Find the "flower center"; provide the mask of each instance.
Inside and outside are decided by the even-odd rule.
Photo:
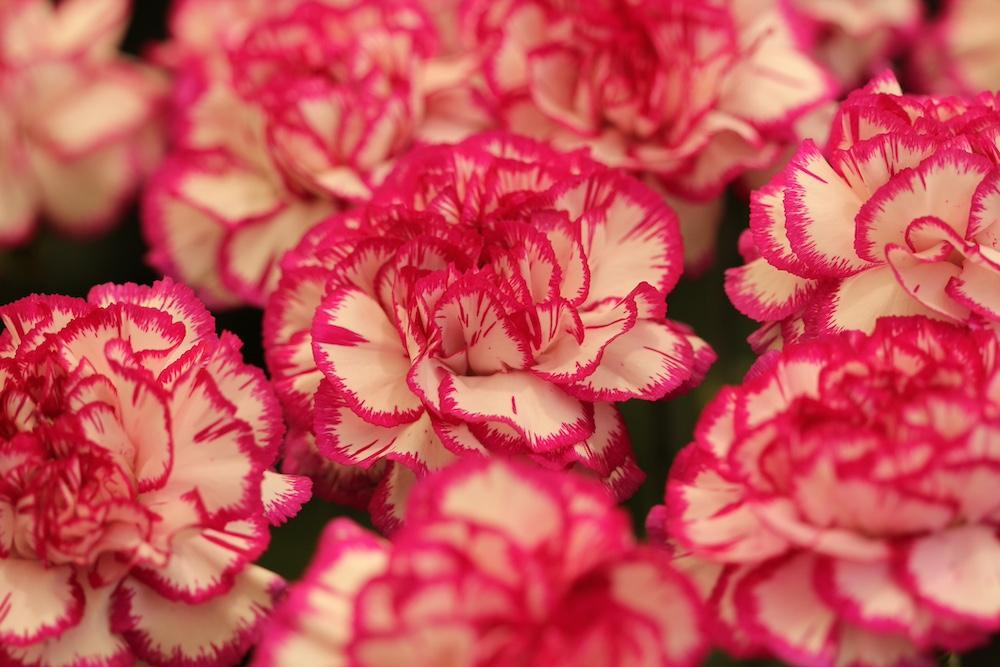
[[[101,402],[91,403],[78,412],[67,399],[67,377],[59,372],[46,372],[44,363],[41,372],[7,383],[0,396],[0,514],[7,512],[13,518],[10,544],[0,544],[0,551],[9,550],[15,557],[36,559],[53,564],[94,565],[101,556],[138,543],[148,534],[152,519],[136,500],[137,489],[129,460],[124,452],[114,452],[91,441],[86,433],[115,409]]]

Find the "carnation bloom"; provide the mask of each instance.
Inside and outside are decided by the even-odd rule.
[[[265,349],[277,390],[294,425],[314,429],[319,451],[337,463],[367,466],[388,460],[375,519],[386,528],[399,518],[398,502],[415,475],[441,467],[464,453],[521,453],[552,467],[580,465],[606,480],[622,497],[632,493],[640,478],[615,402],[635,398],[654,400],[698,382],[715,355],[684,326],[665,320],[665,297],[679,278],[682,252],[675,216],[655,193],[618,171],[608,169],[579,154],[561,154],[534,142],[504,135],[483,135],[459,144],[418,149],[401,161],[368,206],[318,226],[285,260],[282,280],[265,313]]]
[[[889,60],[900,51],[905,41],[914,38],[921,24],[922,4],[920,0],[842,0],[836,3],[825,0],[789,0],[788,4],[804,32],[805,41],[811,46],[811,51],[828,68],[832,71],[845,88],[851,88],[866,77],[876,73],[887,65]]]
[[[437,33],[431,20],[412,0],[290,1],[249,5],[190,0],[180,5],[173,17],[174,40],[158,52],[177,69],[175,148],[154,181],[146,198],[145,227],[152,247],[151,260],[159,269],[193,284],[216,305],[263,304],[278,279],[278,259],[316,223],[350,202],[366,198],[397,157],[417,141],[459,139],[476,120],[462,115],[472,106],[462,84],[471,67],[460,58],[439,58]]]
[[[463,462],[421,482],[413,492],[408,523],[389,543],[343,519],[329,524],[310,569],[278,610],[255,655],[254,666],[328,665],[340,667],[632,667],[694,667],[706,649],[697,594],[689,582],[671,568],[666,552],[634,544],[627,517],[600,486],[586,480],[511,463],[481,460]]]
[[[759,349],[779,341],[849,329],[871,331],[879,316],[920,314],[957,323],[994,322],[1000,320],[1000,257],[997,246],[1000,199],[997,165],[1000,160],[1000,98],[988,93],[973,99],[905,97],[891,75],[885,75],[849,98],[838,111],[826,150],[806,141],[786,169],[752,197],[750,227],[741,245],[747,264],[727,273],[726,290],[737,309],[766,325],[753,340]]]
[[[670,192],[701,201],[716,197],[728,182],[746,170],[768,164],[777,155],[792,120],[828,96],[830,85],[821,70],[795,46],[790,26],[781,12],[751,0],[600,0],[568,3],[551,0],[468,0],[463,17],[488,54],[483,68],[494,108],[504,126],[516,132],[552,141],[559,148],[589,147],[598,160],[660,179]]]
[[[15,245],[28,240],[41,213],[63,232],[75,235],[97,234],[112,225],[159,154],[159,114],[164,88],[157,74],[122,56],[117,47],[129,17],[129,0],[64,0],[55,5],[49,0],[14,0],[0,3],[0,220],[0,245]]]
[[[251,564],[268,545],[268,521],[279,522],[294,514],[308,495],[308,480],[271,472],[283,431],[279,407],[262,372],[243,363],[238,339],[227,333],[217,337],[211,316],[186,288],[165,282],[149,287],[108,285],[93,289],[87,301],[60,296],[32,296],[0,309],[4,329],[0,339],[0,664],[51,667],[131,664],[135,658],[156,665],[233,665],[246,650],[283,583],[278,576]]]
[[[668,535],[688,557],[679,560],[698,575],[709,603],[717,641],[740,656],[769,651],[790,662],[813,667],[934,667],[931,649],[965,650],[1000,629],[1000,392],[1000,344],[992,330],[973,331],[921,317],[881,319],[872,335],[848,331],[767,354],[743,386],[726,389],[705,409],[694,440],[676,459],[668,481],[665,506],[652,510],[649,531]]]
[[[995,90],[1000,88],[1000,49],[995,38],[1000,26],[1000,6],[991,0],[944,0],[941,15],[928,25],[917,44],[914,54],[914,73],[929,92],[973,94],[983,90]]]

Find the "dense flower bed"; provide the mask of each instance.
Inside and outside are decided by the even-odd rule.
[[[777,658],[792,667],[924,667],[996,664],[1000,640],[1000,210],[1000,3],[979,0],[41,0],[0,1],[0,667],[301,667],[716,667]]]

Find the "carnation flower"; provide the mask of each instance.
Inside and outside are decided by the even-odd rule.
[[[418,149],[401,161],[369,205],[316,227],[285,260],[282,280],[265,313],[265,350],[277,390],[292,424],[315,431],[318,450],[338,464],[366,466],[391,461],[377,497],[376,521],[387,529],[400,517],[399,501],[414,478],[467,453],[523,454],[551,467],[583,466],[602,478],[623,497],[633,492],[640,478],[615,402],[635,398],[654,400],[697,383],[715,355],[684,326],[665,320],[665,296],[679,279],[682,252],[675,216],[656,194],[620,172],[603,167],[580,154],[561,154],[534,142],[504,135],[483,135],[457,145]]]
[[[81,236],[101,233],[112,225],[133,194],[141,178],[152,168],[160,152],[158,117],[164,90],[158,75],[121,55],[117,48],[129,16],[128,0],[64,0],[55,4],[47,0],[17,0],[0,4],[0,227],[0,245],[9,246],[28,241],[41,214],[66,234]]]
[[[1000,558],[1000,363],[1000,344],[992,331],[974,331],[920,317],[881,319],[871,335],[849,331],[768,353],[742,386],[726,389],[705,409],[693,442],[676,459],[667,485],[666,506],[654,509],[649,518],[650,530],[675,540],[702,582],[720,643],[742,656],[765,649],[792,663],[821,667],[928,667],[937,663],[925,655],[932,649],[965,650],[1000,629],[1000,584],[995,571]]]
[[[997,248],[998,194],[996,165],[1000,159],[996,138],[1000,135],[999,97],[987,93],[973,99],[903,96],[893,76],[887,74],[848,98],[834,119],[832,135],[825,151],[807,140],[785,170],[752,197],[750,227],[741,245],[747,264],[727,273],[726,290],[735,307],[765,325],[753,340],[759,349],[786,340],[843,330],[871,331],[880,315],[921,315],[958,323],[995,322],[1000,320],[1000,255]]]
[[[918,0],[849,0],[832,3],[827,0],[790,0],[789,7],[804,32],[805,40],[824,65],[832,71],[845,88],[850,88],[888,65],[890,59],[901,51],[905,41],[913,39],[920,27],[922,15],[922,3]]]
[[[161,49],[160,58],[174,63],[177,71],[175,149],[155,179],[145,202],[145,226],[152,248],[151,261],[164,272],[185,279],[216,305],[262,304],[277,283],[279,257],[298,242],[308,229],[346,204],[366,198],[397,157],[417,141],[460,139],[478,120],[462,84],[472,67],[461,59],[439,57],[437,33],[430,18],[411,0],[291,1],[235,8],[230,4],[191,0],[181,4],[172,22],[176,39]]]
[[[1000,51],[995,38],[1000,26],[1000,6],[990,0],[944,0],[941,14],[926,27],[914,49],[913,73],[927,91],[942,94],[974,94],[983,90],[997,90],[1000,86]]]
[[[604,488],[585,480],[506,462],[478,460],[464,462],[419,483],[412,496],[409,521],[390,543],[342,519],[328,525],[312,565],[279,609],[255,655],[253,666],[324,664],[352,667],[440,666],[459,667],[639,667],[694,667],[705,650],[700,607],[692,585],[671,568],[666,552],[634,544],[626,514],[615,508]]]
[[[86,300],[55,296],[32,296],[0,309],[4,329],[0,339],[0,664],[51,667],[131,664],[135,658],[155,665],[229,665],[245,653],[283,583],[278,576],[251,564],[268,545],[268,521],[281,522],[296,512],[309,493],[309,480],[271,472],[283,431],[277,402],[262,372],[243,363],[238,339],[230,334],[216,335],[213,319],[187,288],[163,282],[150,287],[108,285],[94,289]]]
[[[569,3],[546,0],[469,0],[463,16],[488,54],[484,67],[493,105],[505,128],[549,141],[562,148],[589,147],[598,160],[660,179],[669,190],[690,199],[706,200],[716,197],[730,180],[749,169],[770,163],[787,137],[787,124],[829,95],[829,83],[820,69],[796,47],[789,24],[778,9],[763,9],[750,0],[603,0]]]

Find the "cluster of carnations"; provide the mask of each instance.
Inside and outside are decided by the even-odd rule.
[[[223,667],[245,658],[260,667],[695,667],[713,644],[741,657],[774,656],[805,667],[932,667],[935,651],[961,651],[984,643],[1000,624],[1000,96],[905,96],[893,75],[881,74],[838,106],[826,105],[925,30],[937,51],[912,54],[917,80],[961,91],[1000,83],[1000,54],[987,33],[1000,8],[956,0],[936,20],[924,20],[916,2],[719,0],[175,0],[169,41],[152,49],[148,66],[118,54],[129,6],[125,0],[0,0],[0,239],[23,242],[40,214],[73,234],[106,228],[149,172],[141,209],[152,263],[170,277],[150,287],[106,284],[84,299],[34,295],[0,309],[0,666],[113,667],[136,664]],[[706,263],[722,191],[737,179],[770,181],[752,194],[750,226],[740,242],[746,264],[727,272],[726,290],[735,307],[763,324],[750,341],[761,356],[741,386],[722,389],[673,465],[663,505],[651,510],[643,545],[617,505],[643,483],[618,402],[667,399],[700,384],[716,355],[690,328],[667,318],[666,300],[685,268]],[[342,519],[330,523],[302,581],[292,586],[254,563],[268,546],[270,527],[293,517],[310,495],[367,510],[383,537]],[[217,328],[209,306],[261,305],[269,376],[244,362],[239,339]],[[795,152],[774,176],[765,170]]]

